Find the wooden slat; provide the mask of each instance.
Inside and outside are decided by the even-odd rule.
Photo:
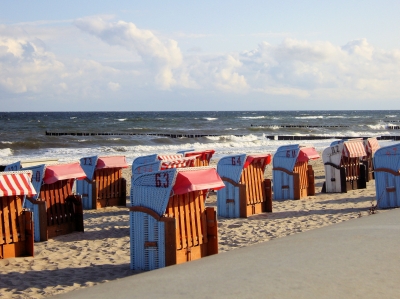
[[[21,199],[18,195],[15,199],[16,211],[16,216],[18,220],[19,228],[18,226],[18,230],[20,237],[18,238],[22,241],[25,241],[25,215],[23,214],[22,203],[22,197]]]
[[[192,247],[193,245],[193,241],[191,231],[191,220],[189,206],[189,194],[187,193],[185,194],[183,194],[184,200],[185,225],[188,247]]]
[[[5,242],[6,244],[10,244],[12,241],[12,237],[10,233],[11,233],[10,226],[9,227],[10,219],[9,221],[10,216],[10,212],[9,205],[10,198],[8,197],[3,197],[3,212],[4,224]]]
[[[195,220],[196,235],[197,235],[199,244],[203,244],[204,243],[203,236],[204,232],[202,230],[201,214],[204,212],[200,209],[200,203],[203,199],[200,192],[198,192],[194,203],[194,211],[195,217],[194,222]]]
[[[12,196],[14,197],[9,197],[9,217],[11,221],[10,223],[11,225],[11,229],[12,239],[14,243],[18,242],[18,231],[17,224],[18,222],[16,208],[15,204],[16,200],[16,197]]]
[[[198,200],[196,192],[190,192],[188,193],[189,203],[190,218],[191,228],[192,242],[192,246],[197,246],[199,243],[199,237],[197,233],[196,222],[195,205],[195,201]]]
[[[187,242],[185,221],[184,212],[185,214],[184,207],[184,197],[183,199],[182,195],[178,195],[179,201],[179,216],[178,220],[180,225],[180,235],[182,244],[182,248],[187,248],[188,246]]]
[[[0,198],[0,245],[5,243],[5,241],[3,231],[4,227],[3,226],[4,221],[3,217],[4,213],[3,208],[4,197],[2,198]],[[1,255],[1,251],[0,253]]]

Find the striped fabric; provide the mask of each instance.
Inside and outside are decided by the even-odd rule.
[[[366,152],[370,154],[374,154],[380,147],[380,146],[376,138],[368,138],[365,142],[365,146]]]
[[[351,158],[367,156],[364,145],[362,140],[355,140],[353,141],[348,141],[344,142],[344,152],[343,150],[344,156]]]
[[[30,181],[31,176],[30,172],[13,172],[11,173],[4,173],[0,174],[0,197],[7,196],[26,195],[31,196],[37,193],[36,192],[33,186]]]
[[[172,160],[160,160],[162,161],[161,168],[163,170],[173,168],[191,167],[195,167],[194,166],[196,158],[194,155],[194,157],[180,158]]]
[[[183,158],[183,155],[181,154],[176,154],[172,155],[158,155],[158,159],[161,160],[174,160]]]

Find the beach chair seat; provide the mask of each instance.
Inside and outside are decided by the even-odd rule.
[[[176,169],[168,169],[140,175],[132,181],[130,216],[131,262],[131,270],[151,270],[175,264],[179,264],[209,255],[218,253],[217,218],[213,207],[205,207],[206,194],[209,190],[223,188],[224,185],[214,168],[201,169],[197,168],[180,168]]]
[[[126,206],[126,181],[122,175],[122,169],[128,167],[125,156],[93,156],[89,157],[85,157],[80,159],[81,166],[86,175],[86,179],[82,180],[76,182],[76,192],[81,195],[84,209],[94,209],[103,208],[109,206]]]
[[[34,255],[34,231],[31,211],[23,210],[23,201],[25,196],[31,196],[37,193],[30,182],[31,178],[31,172],[27,171],[18,171],[16,172],[5,172],[0,174],[0,259]]]
[[[271,154],[247,155],[243,154],[224,157],[220,159],[217,165],[217,170],[226,187],[224,189],[217,191],[217,211],[219,216],[230,218],[246,218],[252,215],[267,212],[272,212],[272,191],[270,179],[264,179],[264,174],[266,166],[271,162]]]
[[[292,199],[296,200],[315,195],[315,181],[314,172],[312,165],[308,165],[309,161],[319,159],[319,155],[313,146],[302,146],[297,144],[295,145],[283,146],[279,147],[274,155],[273,162],[273,196],[275,200]]]

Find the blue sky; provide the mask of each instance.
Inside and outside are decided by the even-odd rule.
[[[400,1],[302,1],[177,1],[143,1],[139,3],[117,0],[107,3],[103,1],[0,1],[0,111],[142,111],[165,110],[261,110],[400,109],[400,24],[399,19]]]

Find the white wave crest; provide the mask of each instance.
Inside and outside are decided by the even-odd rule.
[[[294,118],[298,119],[322,119],[325,117],[323,116],[299,116]]]
[[[120,122],[125,121],[128,119],[126,118],[124,118],[122,119],[115,119],[118,121],[122,121]]]
[[[213,121],[218,119],[219,118],[205,117],[206,118],[202,118],[209,121]]]
[[[240,117],[238,118],[245,119],[263,119],[266,117],[264,116],[242,116],[244,117]]]
[[[12,156],[12,150],[10,148],[6,148],[4,149],[0,149],[0,157],[5,157]]]
[[[13,144],[13,142],[9,141],[1,141],[2,144]]]

